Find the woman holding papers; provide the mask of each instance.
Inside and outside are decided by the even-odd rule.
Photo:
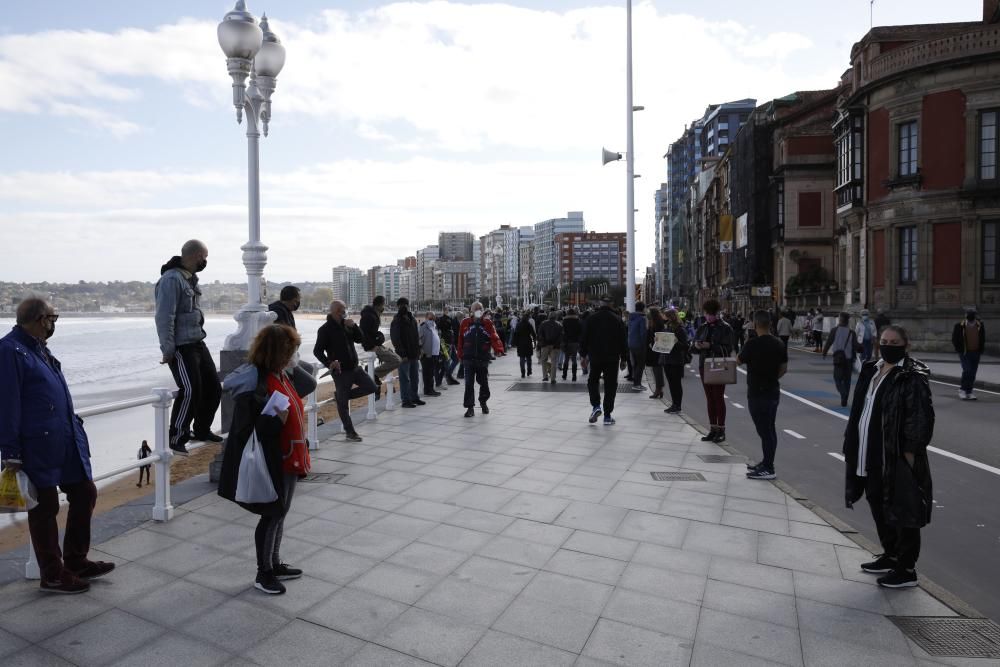
[[[286,590],[281,581],[300,578],[302,571],[281,562],[279,556],[284,520],[289,511],[297,480],[309,473],[310,465],[303,403],[286,371],[293,366],[301,337],[289,326],[273,324],[262,329],[252,343],[247,364],[229,375],[223,387],[233,396],[234,408],[220,479],[219,496],[238,502],[247,510],[260,515],[255,537],[258,570],[255,588],[269,594],[282,594]],[[251,492],[245,487],[249,480],[246,457],[255,454],[258,448],[266,465],[263,485],[257,483]],[[248,492],[252,501],[247,503]]]
[[[666,318],[665,331],[674,334],[675,341],[669,353],[661,354],[660,359],[671,397],[671,405],[664,411],[671,414],[681,412],[681,405],[683,396],[682,381],[689,345],[687,332],[678,315],[676,310],[671,309],[666,311]]]
[[[665,332],[665,320],[659,308],[655,307],[650,307],[647,312],[647,349],[646,353],[648,365],[653,371],[655,386],[654,392],[650,395],[649,399],[663,399],[664,377],[663,368],[660,363],[662,356],[662,349],[657,343],[657,334]],[[664,338],[661,334],[660,338],[661,344]]]

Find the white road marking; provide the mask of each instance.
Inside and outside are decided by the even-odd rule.
[[[744,409],[744,406],[740,404],[735,402],[731,402],[731,404],[735,407],[739,409]]]
[[[933,446],[928,446],[928,451],[938,454],[969,465],[978,469],[1000,476],[1000,469]],[[849,420],[848,416],[832,410],[782,389],[781,393],[797,401],[845,421]],[[738,369],[740,373],[747,373],[742,369]]]
[[[956,388],[960,388],[960,385],[955,384],[931,379],[930,382],[933,383]],[[1000,396],[1000,392],[998,392],[977,388],[975,388],[973,392],[980,393],[978,392],[994,395]]]
[[[829,452],[828,454],[832,457],[841,461],[841,462],[845,462],[845,457],[841,454],[834,452]]]
[[[797,439],[806,439],[806,437],[800,434],[795,431],[788,429],[783,429],[784,432],[788,434]]]

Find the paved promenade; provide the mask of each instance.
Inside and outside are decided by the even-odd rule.
[[[888,620],[889,615],[951,616],[955,613],[921,589],[883,591],[857,565],[871,556],[769,482],[748,481],[743,463],[706,463],[698,455],[727,454],[645,394],[619,393],[616,426],[589,425],[586,393],[515,391],[516,359],[508,357],[493,365],[491,414],[464,419],[459,386],[417,409],[380,413],[377,422],[357,424],[365,442],[356,445],[332,436],[314,456],[314,471],[347,475],[337,483],[301,483],[286,525],[282,559],[307,571],[304,579],[288,582],[288,594],[272,597],[251,589],[255,572],[251,534],[257,518],[210,493],[183,505],[172,522],[147,524],[97,546],[96,557],[114,559],[120,566],[107,580],[97,580],[87,595],[43,598],[34,582],[15,582],[0,589],[0,665],[19,665],[530,665],[725,665],[886,665],[985,664],[989,661],[931,659]],[[655,482],[653,471],[701,473],[705,481]]]

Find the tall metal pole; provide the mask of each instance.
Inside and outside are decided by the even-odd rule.
[[[627,169],[627,239],[626,308],[630,313],[635,311],[635,244],[634,221],[634,162],[633,117],[634,113],[633,102],[632,77],[632,0],[626,0],[627,14],[627,52],[626,75],[627,137],[626,157]]]

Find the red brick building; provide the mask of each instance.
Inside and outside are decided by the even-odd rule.
[[[1000,181],[997,160],[1000,144],[1000,14],[997,0],[984,1],[984,22],[880,27],[872,30],[851,50],[851,67],[842,78],[843,93],[838,101],[834,129],[837,145],[836,199],[840,260],[835,267],[848,309],[857,312],[863,307],[885,310],[894,322],[907,325],[916,344],[925,349],[950,349],[950,330],[967,306],[977,306],[984,318],[996,323],[1000,312]],[[997,350],[995,337],[989,347]]]
[[[555,234],[554,241],[557,257],[556,279],[565,287],[582,284],[584,280],[602,278],[608,281],[612,287],[621,287],[625,286],[626,264],[626,234],[621,232],[611,233],[589,232],[567,232]]]

